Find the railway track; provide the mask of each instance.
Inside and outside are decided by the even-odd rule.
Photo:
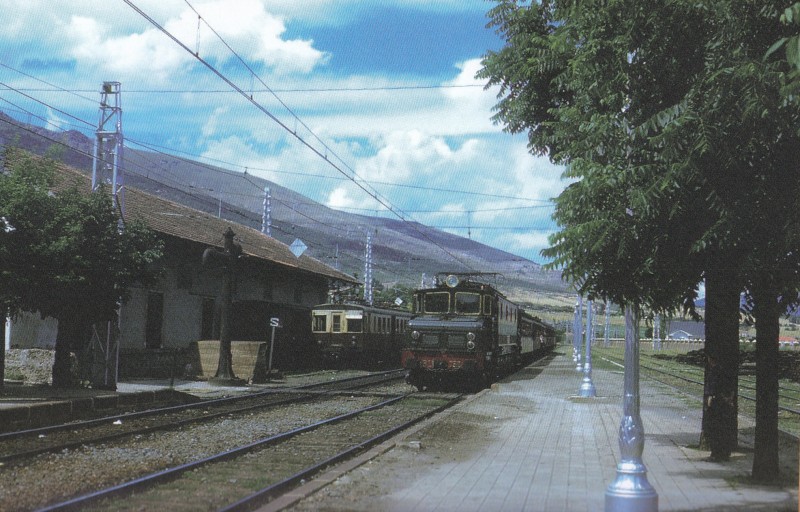
[[[682,394],[692,397],[702,403],[704,386],[703,377],[703,370],[682,363],[676,367],[669,367],[664,365],[663,361],[651,355],[643,355],[640,361],[640,369],[641,375],[676,390]],[[800,435],[800,408],[798,402],[798,393],[796,383],[789,384],[781,382],[779,390],[779,424],[782,432],[795,438]],[[756,397],[750,392],[755,393],[754,380],[750,377],[740,378],[738,397],[738,413],[755,419],[755,407]],[[623,359],[603,349],[596,349],[595,354],[612,364],[622,368]],[[657,363],[661,367],[656,367],[651,363]]]
[[[459,402],[461,395],[431,395],[414,393],[383,400],[377,403],[264,438],[193,461],[148,474],[132,480],[42,508],[41,511],[86,510],[148,510],[156,508],[174,511],[218,510],[233,511],[252,510],[282,494],[323,469],[355,455],[420,421]]]
[[[139,436],[164,430],[174,429],[191,424],[206,422],[219,418],[250,413],[267,408],[285,406],[314,398],[319,395],[353,390],[398,380],[404,375],[401,369],[315,383],[289,388],[269,389],[253,393],[175,406],[163,407],[87,420],[66,423],[26,430],[21,430],[0,434],[0,464],[6,464],[43,454],[81,447],[90,444],[104,443],[131,436]]]

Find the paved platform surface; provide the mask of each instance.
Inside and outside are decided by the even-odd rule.
[[[531,366],[475,396],[440,418],[395,441],[393,447],[385,447],[382,454],[346,474],[331,477],[330,484],[291,506],[291,510],[362,511],[570,511],[604,511],[606,488],[614,481],[620,453],[618,431],[622,416],[623,370],[594,370],[592,375],[598,398],[577,398],[583,375],[577,371],[570,355],[557,354],[552,359]],[[747,480],[752,464],[752,449],[747,447],[746,435],[740,434],[741,447],[727,463],[706,462],[709,452],[690,448],[698,444],[701,419],[700,400],[679,396],[653,381],[641,380],[641,411],[646,437],[643,459],[648,471],[647,478],[658,494],[658,511],[798,511],[798,482],[775,486],[754,485]],[[455,432],[458,426],[477,430],[484,426],[483,434],[461,442],[457,436],[439,443],[433,432]],[[744,432],[750,425],[744,417],[739,424]]]

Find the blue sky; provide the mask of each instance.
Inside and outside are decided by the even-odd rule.
[[[90,136],[97,121],[100,83],[109,80],[122,82],[123,130],[129,143],[151,144],[239,172],[247,171],[286,186],[330,207],[371,215],[397,216],[385,210],[387,205],[407,219],[447,230],[538,262],[548,234],[554,230],[551,199],[563,189],[562,169],[527,153],[525,136],[509,136],[490,120],[497,90],[486,90],[475,78],[483,54],[503,44],[485,25],[492,2],[480,0],[384,0],[380,2],[360,0],[142,0],[130,2],[255,99],[258,109],[124,1],[73,0],[55,5],[49,0],[3,0],[0,46],[0,110],[41,125],[37,116],[49,120],[49,129],[77,129]]]

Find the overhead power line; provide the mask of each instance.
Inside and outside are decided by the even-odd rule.
[[[484,88],[483,84],[435,84],[429,85],[387,86],[359,87],[325,87],[269,89],[252,89],[251,93],[303,93],[326,92],[363,92],[431,90],[458,88]],[[126,89],[124,94],[236,94],[236,91],[227,89]],[[91,93],[96,91],[88,89],[63,89],[52,87],[54,88],[20,88],[19,90],[27,92],[55,92],[60,91],[74,93]]]
[[[351,181],[350,177],[325,175],[316,173],[245,166],[224,160],[201,155],[153,143],[140,141],[130,137],[126,137],[126,141],[142,147],[154,152],[167,155],[181,159],[217,172],[228,172],[224,169],[204,164],[201,160],[208,160],[232,168],[238,167],[251,172],[264,172],[284,175],[305,176],[321,179],[344,181]],[[552,206],[552,201],[502,194],[495,194],[464,190],[379,181],[370,181],[375,185],[426,191],[431,192],[439,192],[482,197],[543,203],[543,207]],[[32,100],[67,116],[85,125],[93,128],[94,124],[88,122],[31,96],[24,92],[52,92],[56,91],[74,94],[75,92],[97,92],[85,90],[70,90],[51,83],[0,62],[0,66],[47,85],[51,89],[23,88],[16,88],[0,82],[0,86],[20,94]],[[94,104],[97,100],[88,97],[75,94],[78,97]],[[376,211],[375,209],[341,208],[350,211]],[[418,211],[402,210],[406,213],[428,213],[425,211]],[[191,160],[178,157],[179,153],[193,158]],[[215,92],[237,93],[232,90],[220,90]],[[39,116],[33,115],[46,123],[51,124]],[[261,185],[253,183],[256,188],[261,189]],[[126,88],[125,94],[133,92]],[[12,105],[17,106],[6,100],[2,100]],[[422,89],[429,86],[417,86]]]
[[[369,186],[367,182],[356,179],[356,173],[321,140],[309,129],[309,133],[324,147],[324,152],[314,146],[289,127],[266,108],[219,70],[199,55],[199,50],[193,51],[167,29],[146,13],[131,0],[123,0],[130,7],[193,57],[230,87],[235,90],[248,102],[270,118],[302,144],[328,163],[332,167],[343,175],[349,178],[353,183],[403,221],[408,221],[401,211],[392,205]],[[418,233],[466,268],[471,269],[470,265],[437,242],[413,223],[408,223]],[[206,21],[202,20],[217,37],[258,81],[265,87],[270,88],[258,76],[230,46]],[[273,93],[274,97],[289,111],[296,120],[305,126],[299,118]],[[338,165],[329,158],[329,154],[335,156],[343,165]],[[198,16],[198,22],[203,18],[187,0],[186,2]],[[347,168],[351,174],[346,173],[343,167]]]

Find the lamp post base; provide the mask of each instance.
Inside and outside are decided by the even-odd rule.
[[[596,388],[591,380],[584,379],[579,389],[579,396],[583,398],[592,398],[596,397]]]
[[[658,496],[655,490],[647,481],[646,470],[643,464],[632,463],[622,463],[617,466],[617,476],[615,481],[607,488],[605,496],[605,512],[658,512]]]
[[[208,383],[211,385],[233,387],[238,387],[247,386],[247,381],[236,377],[213,377],[208,379]]]

